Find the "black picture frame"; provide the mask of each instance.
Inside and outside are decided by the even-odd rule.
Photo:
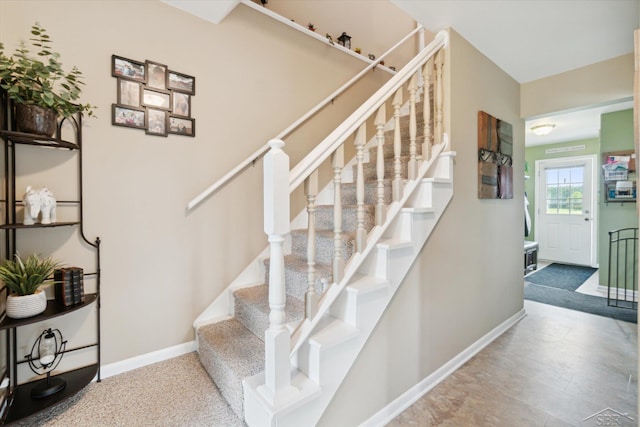
[[[146,113],[145,109],[133,107],[125,105],[112,104],[112,125],[128,127],[140,129],[146,129]]]
[[[143,106],[167,111],[171,111],[172,107],[172,95],[170,91],[164,91],[151,89],[144,87],[141,92],[140,103]]]
[[[167,83],[168,77],[167,75],[168,69],[167,65],[162,64],[147,60],[145,63],[146,64],[148,77],[147,78],[147,87],[155,89],[163,90],[167,90]]]
[[[123,105],[134,107],[140,107],[141,95],[141,83],[134,81],[126,79],[118,78],[117,81],[118,85],[117,94],[117,100],[118,104]]]
[[[190,118],[180,117],[169,115],[168,133],[172,134],[188,136],[195,137],[195,119]]]
[[[146,118],[146,134],[166,137],[168,134],[168,115],[167,111],[155,109],[148,108]]]
[[[118,78],[131,80],[139,82],[146,83],[147,79],[146,67],[144,63],[115,55],[112,55],[112,76]]]
[[[172,96],[172,114],[176,116],[187,118],[191,118],[191,97],[188,93],[174,92]]]
[[[191,95],[195,95],[195,77],[180,73],[175,71],[169,70],[167,84],[167,88],[175,91],[185,93]]]

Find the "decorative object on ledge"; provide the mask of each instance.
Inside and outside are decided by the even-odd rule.
[[[60,264],[51,257],[40,259],[37,254],[33,254],[23,261],[17,253],[14,260],[7,259],[0,266],[0,278],[5,284],[9,291],[6,304],[6,313],[8,317],[15,319],[20,319],[34,316],[45,311],[47,304],[45,292],[39,288],[53,273]]]
[[[307,27],[309,30],[315,32],[316,28],[314,27],[313,23],[309,22],[308,26]]]
[[[355,53],[362,54],[361,48],[357,47],[354,50]]]
[[[191,97],[195,95],[195,77],[171,70],[166,65],[147,60],[143,62],[112,55],[112,76],[118,78],[117,103],[112,104],[112,125],[143,129],[147,135],[165,136],[172,134],[195,137],[195,120],[192,116],[191,109]]]
[[[373,61],[376,58],[375,55],[371,54],[368,54],[368,58]]]
[[[513,199],[513,173],[512,158],[513,150],[512,125],[496,118],[483,111],[478,111],[478,198],[483,199]]]
[[[19,131],[50,137],[56,132],[58,126],[57,121],[58,116],[69,117],[79,112],[86,112],[91,118],[95,106],[75,103],[81,95],[82,73],[74,66],[68,74],[62,67],[59,53],[53,51],[50,38],[45,29],[36,22],[31,28],[31,46],[36,49],[35,56],[31,55],[30,49],[23,40],[12,56],[4,56],[4,46],[0,42],[0,87],[7,91],[7,96],[16,104],[16,119]]]
[[[343,32],[338,38],[338,43],[348,49],[351,49],[351,36],[347,35],[346,32]]]
[[[331,45],[334,45],[334,43],[331,35],[327,33],[326,33],[325,37],[326,37]]]
[[[85,302],[84,283],[84,276],[83,269],[79,267],[67,267],[54,270],[54,289],[55,299],[58,304],[67,307]]]
[[[56,214],[56,200],[52,192],[47,188],[34,189],[30,186],[27,186],[23,199],[24,209],[24,214],[23,225],[32,225],[38,222],[39,213],[42,213],[41,224],[49,224],[56,223],[57,219]]]
[[[28,361],[30,369],[37,375],[46,374],[46,378],[38,382],[31,390],[31,397],[36,399],[48,397],[62,390],[66,387],[66,380],[60,376],[51,377],[51,372],[58,366],[61,361],[66,348],[67,341],[65,341],[59,329],[49,329],[43,331],[35,341],[29,354],[25,356]]]

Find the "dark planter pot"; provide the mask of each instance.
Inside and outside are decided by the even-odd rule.
[[[22,132],[46,136],[50,137],[55,133],[57,126],[57,115],[55,111],[34,105],[24,104],[16,104],[16,121],[18,130]]]

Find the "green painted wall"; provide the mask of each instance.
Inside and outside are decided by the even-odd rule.
[[[532,226],[529,235],[524,239],[533,241],[535,234],[535,211],[536,207],[535,190],[536,181],[535,170],[535,163],[537,160],[570,157],[598,154],[600,154],[600,141],[598,138],[586,139],[554,144],[542,145],[525,148],[525,176],[529,177],[525,182],[525,189],[529,203],[529,213],[531,217]],[[561,148],[575,146],[577,145],[585,145],[585,149],[574,151],[549,154],[545,154],[545,150],[551,148]]]
[[[600,284],[606,286],[608,282],[609,238],[608,231],[616,229],[630,227],[638,227],[638,217],[636,203],[606,203],[603,188],[603,175],[600,173],[599,212],[598,251]],[[601,153],[625,150],[634,150],[633,139],[634,135],[633,128],[633,109],[603,114],[601,118]],[[637,175],[633,172],[629,178],[634,181]]]

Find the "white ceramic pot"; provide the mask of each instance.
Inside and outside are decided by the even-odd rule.
[[[6,303],[6,313],[8,317],[15,319],[27,318],[44,312],[47,306],[46,293],[42,290],[37,290],[34,294],[21,296],[17,295],[8,295]]]

